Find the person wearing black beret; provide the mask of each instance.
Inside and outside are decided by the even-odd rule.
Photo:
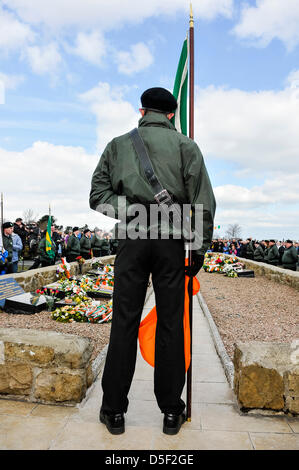
[[[268,264],[275,265],[273,266],[278,266],[279,262],[279,253],[278,248],[276,244],[275,240],[271,239],[273,240],[269,240],[269,247],[267,256],[267,260]]]
[[[8,254],[7,257],[3,263],[1,260],[1,271],[7,274],[13,273],[12,256],[13,258],[13,241],[12,237],[13,229],[13,224],[10,222],[5,222],[2,224],[3,242],[3,246],[4,250],[6,250]]]
[[[282,262],[283,268],[293,270],[291,271],[296,271],[297,267],[298,259],[298,254],[292,240],[288,239],[287,241],[286,239],[285,246],[286,248],[283,254],[282,258]]]
[[[76,260],[76,258],[80,256],[80,241],[78,237],[79,231],[80,233],[79,227],[75,226],[74,228],[73,226],[73,231],[72,235],[68,238],[66,249],[66,258],[67,262],[72,262]]]
[[[159,113],[165,114],[172,113],[176,110],[177,106],[177,101],[173,95],[167,90],[163,88],[158,87],[154,87],[147,90],[141,95],[141,100],[142,108],[145,112],[152,111]]]
[[[80,255],[85,259],[91,259],[91,233],[90,229],[86,228],[83,232],[83,235],[80,240]]]
[[[200,248],[192,250],[192,276],[196,275],[203,263],[205,254],[211,243],[214,223],[215,199],[210,181],[200,149],[195,142],[176,130],[171,121],[177,108],[177,100],[167,89],[155,87],[145,90],[141,97],[140,118],[137,129],[115,138],[107,145],[92,176],[89,204],[92,209],[104,213],[108,204],[112,207],[115,218],[120,220],[113,236],[119,239],[114,271],[113,315],[110,339],[102,380],[103,396],[99,419],[113,435],[125,432],[125,414],[129,405],[128,396],[134,372],[139,327],[150,274],[155,288],[157,319],[155,346],[154,390],[158,406],[164,415],[163,432],[167,434],[177,434],[185,420],[185,404],[181,397],[185,382],[185,365],[183,319],[185,282],[185,261],[184,242],[181,231],[179,238],[174,237],[175,229],[172,219],[168,218],[170,235],[166,238],[161,224],[151,220],[150,211],[156,209],[160,194],[167,194],[181,205],[186,204],[193,205],[200,204],[204,212],[203,231],[203,242]],[[155,191],[135,144],[134,136],[141,139],[141,148],[146,148],[156,176],[164,189]],[[130,235],[132,217],[130,213],[136,205],[142,206],[145,217],[143,222],[139,224],[139,232]],[[123,215],[119,209],[120,198],[125,199],[128,211]],[[120,231],[126,235],[120,238]]]

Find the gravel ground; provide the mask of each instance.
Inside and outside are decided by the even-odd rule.
[[[96,357],[109,341],[111,323],[103,324],[79,323],[80,322],[62,323],[56,321],[51,318],[51,313],[44,311],[31,315],[11,314],[0,312],[0,328],[5,328],[9,327],[16,328],[21,328],[45,330],[49,330],[66,334],[72,334],[88,338],[91,340],[93,346],[92,361]]]
[[[278,342],[290,342],[299,337],[299,292],[291,287],[277,283],[261,276],[253,278],[230,278],[220,273],[207,273],[201,270],[198,276],[200,283],[200,290],[217,326],[220,335],[226,348],[228,355],[233,359],[234,343],[238,341],[243,342],[253,341]]]

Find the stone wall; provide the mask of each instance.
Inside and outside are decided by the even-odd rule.
[[[91,343],[88,339],[75,335],[58,333],[51,331],[20,329],[0,329],[0,397],[52,404],[57,403],[73,405],[82,401],[88,389],[98,374],[102,361],[91,361],[92,347]],[[14,278],[25,292],[32,292],[57,280],[56,275],[57,265],[15,274],[6,275],[0,278]],[[105,264],[114,263],[115,255],[96,258]],[[92,260],[86,260],[82,267],[82,275],[91,269]],[[79,275],[79,265],[76,261],[71,264],[71,275]]]
[[[41,288],[46,285],[57,281],[56,274],[57,265],[52,266],[30,270],[23,272],[15,274],[10,274],[2,276],[1,275],[1,279],[10,278],[14,278],[18,284],[22,287],[25,292],[33,292]],[[92,259],[97,261],[101,260],[105,264],[109,264],[114,262],[115,255]],[[79,274],[79,266],[78,262],[73,262],[69,264],[71,267],[70,272],[72,276]],[[86,260],[82,267],[82,273],[84,274],[91,269],[92,260]]]
[[[269,342],[258,342],[238,343],[235,345],[234,358],[234,366],[235,370],[234,379],[234,391],[241,409],[246,410],[270,410],[278,412],[290,413],[294,415],[299,415],[299,339],[290,344]]]
[[[31,402],[65,404],[73,405],[79,402],[84,398],[87,388],[92,384],[92,376],[90,359],[92,352],[91,342],[86,338],[68,334],[67,335],[50,331],[45,332],[37,330],[2,328],[0,332],[0,396],[3,398],[20,399]]]

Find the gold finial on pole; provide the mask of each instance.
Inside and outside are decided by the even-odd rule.
[[[193,14],[192,3],[190,3],[190,21],[189,19],[190,28],[194,28],[194,23]]]

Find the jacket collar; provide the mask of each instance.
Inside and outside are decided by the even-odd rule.
[[[152,112],[148,111],[145,116],[140,119],[139,122],[139,127],[164,127],[172,130],[176,130],[174,126],[170,121],[164,114],[160,113]]]

